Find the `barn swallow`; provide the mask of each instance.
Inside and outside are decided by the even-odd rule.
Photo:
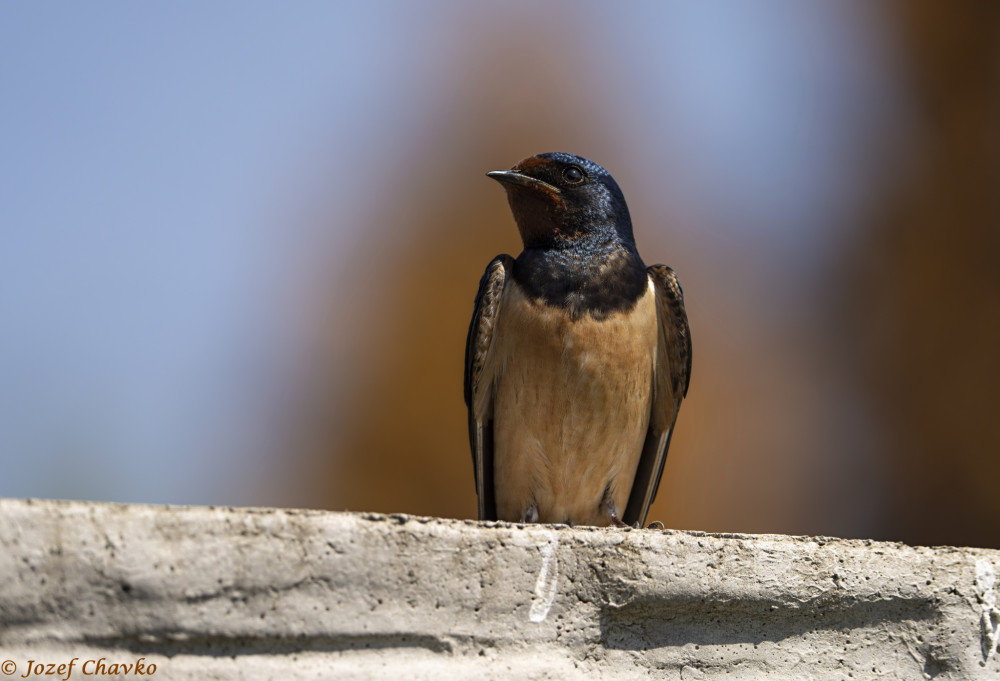
[[[490,171],[487,176],[503,184],[524,247],[519,256],[499,255],[490,262],[480,282],[466,345],[465,392],[480,519],[589,525],[642,526],[655,497],[681,401],[686,395],[691,369],[691,340],[682,291],[674,271],[663,264],[646,267],[637,251],[626,201],[617,183],[604,168],[583,157],[564,153],[546,153],[524,159],[508,170]]]

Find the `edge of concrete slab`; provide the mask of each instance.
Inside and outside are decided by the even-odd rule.
[[[629,678],[649,673],[674,678],[917,678],[963,679],[1000,677],[997,643],[1000,615],[996,593],[1000,551],[974,548],[922,547],[862,540],[488,523],[395,515],[250,508],[174,507],[0,498],[0,673],[10,660],[23,675],[30,664],[76,664],[72,673],[83,679],[83,663],[132,664],[141,657],[157,678],[441,678]]]

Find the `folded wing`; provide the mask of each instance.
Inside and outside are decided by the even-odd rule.
[[[465,362],[465,400],[468,410],[468,421],[478,503],[478,516],[480,520],[496,520],[497,516],[493,478],[493,384],[495,377],[489,360],[501,307],[504,288],[513,266],[513,258],[508,255],[499,255],[490,262],[480,282],[467,339]]]
[[[641,457],[623,520],[627,524],[645,526],[649,508],[656,496],[674,426],[681,402],[686,395],[691,373],[691,337],[681,288],[673,270],[665,265],[653,265],[646,270],[655,287],[659,328],[658,344],[653,370],[653,394],[649,425]]]

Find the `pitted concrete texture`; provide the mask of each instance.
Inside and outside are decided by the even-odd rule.
[[[0,500],[0,671],[13,677],[76,660],[68,678],[90,678],[102,657],[105,677],[137,678],[135,663],[141,659],[149,679],[596,679],[643,678],[688,679],[999,679],[997,632],[1000,619],[996,593],[1000,551],[959,548],[915,548],[898,544],[786,536],[709,535],[689,532],[528,526],[397,516],[281,510],[117,505],[73,502]],[[65,678],[33,673],[23,678]]]

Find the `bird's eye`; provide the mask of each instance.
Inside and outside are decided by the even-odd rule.
[[[582,170],[576,166],[570,166],[563,171],[563,177],[569,184],[575,184],[583,181],[585,176]]]

